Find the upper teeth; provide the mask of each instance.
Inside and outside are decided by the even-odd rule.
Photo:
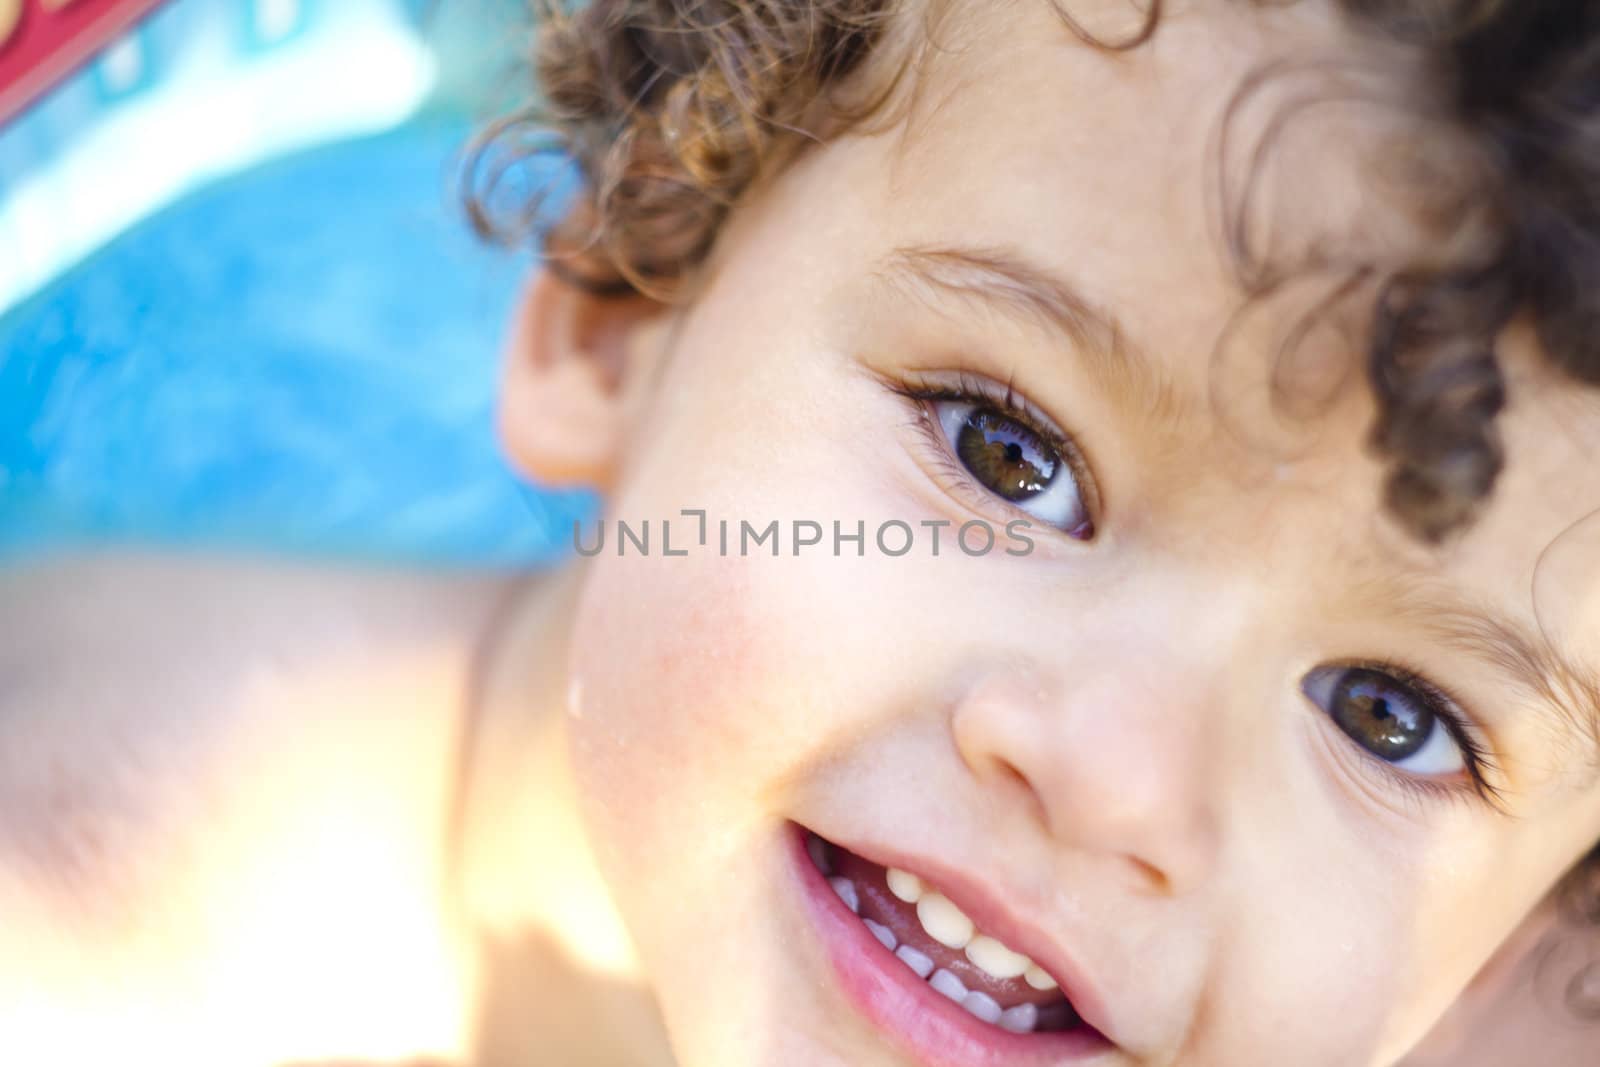
[[[1027,956],[1012,950],[999,941],[981,934],[968,943],[965,948],[966,955],[976,965],[997,978],[1011,978],[1021,976],[1035,966]]]
[[[887,885],[897,898],[914,905],[920,923],[930,937],[949,948],[963,950],[973,964],[997,979],[1004,980],[1023,976],[1031,987],[1041,990],[1056,989],[1056,982],[1026,955],[1016,951],[995,938],[977,931],[974,923],[952,902],[940,893],[930,890],[915,874],[892,868],[887,871]]]
[[[1043,991],[1058,988],[1056,981],[1046,972],[1036,965],[1031,965],[1025,973],[1025,980],[1031,987]]]
[[[925,892],[925,887],[918,876],[902,870],[890,868],[886,871],[888,887],[898,899],[914,905]]]
[[[938,893],[930,893],[921,897],[916,904],[917,915],[926,932],[937,941],[953,949],[962,950],[973,940],[975,933],[974,923],[950,901]]]

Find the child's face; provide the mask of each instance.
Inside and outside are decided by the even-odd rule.
[[[1284,365],[1276,347],[1319,293],[1262,306],[1217,347],[1241,297],[1218,246],[1207,152],[1240,73],[1290,47],[1339,44],[1321,9],[1175,14],[1143,48],[1113,56],[1077,44],[1042,0],[1029,0],[963,23],[925,73],[909,124],[813,151],[735,215],[709,286],[688,309],[636,421],[608,518],[652,525],[651,555],[616,557],[616,528],[589,569],[575,629],[573,735],[591,830],[686,1064],[1074,1063],[1060,1038],[1007,1047],[1001,1031],[930,1006],[911,971],[828,918],[795,837],[800,826],[872,862],[920,872],[1065,981],[1076,1004],[1117,1047],[1104,1062],[1337,1065],[1385,1063],[1402,1055],[1600,832],[1591,733],[1560,710],[1571,689],[1524,678],[1475,615],[1538,630],[1568,659],[1600,667],[1600,534],[1561,534],[1600,504],[1588,457],[1600,448],[1600,400],[1554,382],[1520,337],[1505,348],[1514,401],[1503,424],[1510,464],[1483,519],[1446,551],[1422,550],[1380,516],[1381,470],[1362,448],[1372,417],[1358,331],[1313,333]],[[1347,112],[1336,131],[1309,113],[1269,191],[1287,218],[1313,214],[1334,234],[1371,220],[1353,149],[1370,130]],[[1476,791],[1452,733],[1392,662],[1454,696],[1509,818]],[[1032,282],[1049,277],[1121,325],[1118,345],[1099,321],[1066,331]],[[1019,430],[998,401],[1008,385],[1026,410],[1068,437],[1082,457]],[[739,522],[781,522],[781,555],[739,552]],[[976,429],[959,401],[906,397],[976,384],[994,392]],[[957,527],[980,518],[1000,534],[993,552],[969,557],[955,546]],[[874,541],[888,519],[911,525],[913,550],[891,558]],[[1031,555],[1007,555],[1006,522],[1030,517]],[[823,543],[792,552],[793,521],[821,523]],[[660,521],[668,518],[684,558],[662,556]],[[833,522],[867,537],[834,551]],[[1291,379],[1274,415],[1274,367]],[[705,509],[705,547],[684,509]]]

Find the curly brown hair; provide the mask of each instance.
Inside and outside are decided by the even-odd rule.
[[[1468,162],[1469,179],[1432,205],[1446,227],[1473,228],[1473,240],[1437,241],[1458,255],[1352,269],[1352,279],[1375,278],[1365,368],[1378,405],[1370,444],[1387,465],[1384,507],[1414,536],[1433,544],[1466,527],[1487,499],[1505,462],[1496,423],[1507,393],[1495,344],[1513,318],[1527,316],[1548,360],[1574,381],[1600,385],[1600,0],[1334,0],[1357,34],[1406,59],[1408,91]],[[728,213],[745,192],[807,145],[825,142],[877,115],[890,97],[916,38],[896,36],[909,0],[541,0],[536,62],[544,102],[488,131],[469,158],[468,210],[481,232],[515,242],[539,240],[551,269],[595,293],[672,298],[705,260]],[[539,226],[538,197],[511,196],[511,210],[496,210],[508,175],[537,153],[554,153],[576,163],[580,188],[553,224]],[[1246,209],[1223,195],[1226,240],[1247,294],[1266,294],[1282,277],[1263,270],[1247,238]],[[1100,48],[1132,50],[1159,31],[1162,0],[1151,0],[1131,32],[1108,41],[1076,22],[1062,0],[1048,0],[1073,32]],[[1600,846],[1568,883],[1600,884]],[[926,32],[950,0],[919,0]],[[1261,77],[1243,81],[1228,116],[1243,108]],[[1600,888],[1591,887],[1589,912],[1600,923]],[[875,61],[879,77],[859,77]]]
[[[1465,527],[1488,497],[1505,461],[1495,421],[1507,398],[1495,341],[1515,315],[1529,315],[1548,359],[1577,381],[1600,384],[1600,4],[1586,0],[1338,0],[1354,25],[1413,56],[1415,92],[1447,117],[1483,164],[1469,194],[1489,230],[1464,260],[1386,271],[1372,312],[1367,371],[1379,408],[1371,444],[1388,465],[1385,506],[1413,535],[1434,543]],[[482,232],[526,241],[535,210],[521,210],[512,220],[489,209],[495,186],[531,148],[511,133],[543,136],[532,151],[558,151],[576,162],[582,181],[576,201],[541,237],[551,267],[596,292],[670,296],[705,258],[728,212],[746,190],[805,145],[821,142],[873,115],[890,95],[892,78],[865,92],[852,76],[892,32],[900,0],[594,0],[577,6],[542,0],[536,62],[545,102],[533,113],[502,124],[481,143],[473,159],[468,208]],[[1153,0],[1141,25],[1124,39],[1093,42],[1113,50],[1138,47],[1159,28],[1161,0]],[[1059,0],[1050,0],[1073,31],[1092,39]],[[1232,248],[1241,263],[1251,258],[1241,239]]]

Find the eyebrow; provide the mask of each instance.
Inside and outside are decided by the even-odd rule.
[[[1129,338],[1127,330],[1114,314],[1090,300],[1068,279],[1005,247],[938,246],[899,246],[884,259],[876,273],[885,280],[914,295],[927,288],[975,302],[1020,324],[1044,328],[1070,344],[1097,385],[1111,397],[1124,398],[1139,412],[1174,418],[1182,406],[1177,391],[1158,363]]]

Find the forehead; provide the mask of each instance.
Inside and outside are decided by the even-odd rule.
[[[1071,280],[1089,302],[1108,310],[1201,413],[1182,432],[1207,443],[1184,454],[1218,469],[1263,460],[1248,453],[1257,435],[1216,433],[1218,417],[1248,422],[1259,414],[1247,404],[1219,416],[1217,399],[1261,393],[1308,303],[1287,293],[1247,315],[1237,255],[1225,227],[1230,182],[1250,181],[1249,237],[1288,261],[1335,238],[1345,259],[1379,266],[1411,261],[1426,247],[1429,197],[1446,198],[1450,190],[1410,181],[1456,150],[1441,131],[1420,129],[1403,107],[1403,68],[1352,35],[1327,4],[1198,3],[1169,14],[1153,40],[1125,53],[1094,49],[1075,36],[1047,0],[1014,3],[952,6],[919,61],[873,213],[880,247],[965,245],[1009,249]],[[1336,343],[1308,346],[1308,378],[1345,382],[1341,398],[1322,409],[1324,457],[1345,474],[1325,492],[1316,540],[1377,587],[1387,574],[1543,635],[1570,657],[1600,667],[1600,513],[1600,478],[1591,457],[1600,453],[1600,391],[1582,391],[1545,368],[1528,333],[1514,329],[1501,347],[1513,404],[1501,421],[1509,462],[1486,513],[1468,533],[1442,550],[1425,550],[1379,520],[1382,470],[1362,447],[1374,414],[1361,364],[1374,290],[1368,287],[1330,316]],[[1126,4],[1068,3],[1084,23],[1113,39],[1127,33]],[[1284,69],[1277,86],[1240,106],[1240,87],[1254,71]],[[1353,82],[1324,66],[1330,53],[1363,56],[1376,58]],[[1222,132],[1231,122],[1239,137],[1232,169]],[[1275,145],[1269,159],[1253,150],[1269,137]]]
[[[1406,96],[1404,64],[1377,43],[1356,39],[1329,4],[1207,0],[1166,6],[1154,37],[1126,51],[1092,46],[1071,29],[1062,12],[1095,40],[1123,41],[1137,25],[1125,0],[1013,0],[1009,3],[936,5],[927,47],[917,57],[883,207],[892,223],[914,230],[930,219],[953,218],[1027,238],[1030,247],[1064,262],[1093,263],[1096,288],[1109,300],[1159,287],[1169,319],[1190,329],[1203,320],[1216,328],[1192,341],[1207,347],[1239,303],[1238,252],[1291,264],[1337,241],[1340,257],[1385,262],[1414,255],[1430,216],[1426,208],[1448,193],[1441,179],[1421,194],[1414,180],[1436,180],[1458,159],[1438,128],[1419,140],[1416,117],[1396,104]]]

